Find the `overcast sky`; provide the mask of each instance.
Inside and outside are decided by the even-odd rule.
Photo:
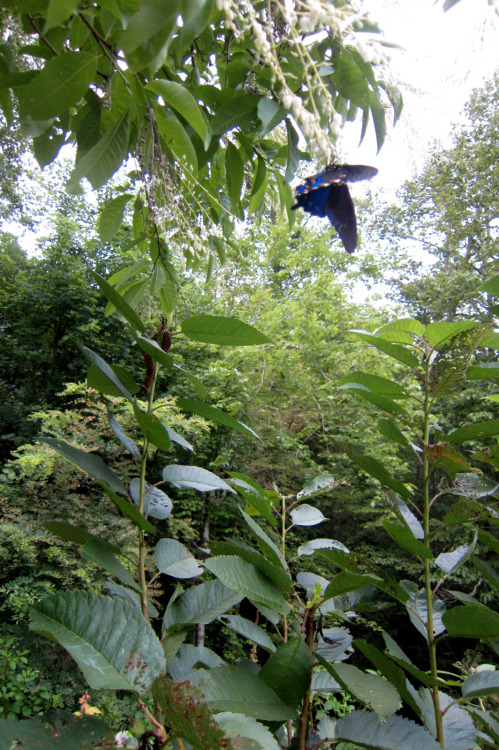
[[[462,122],[461,113],[473,89],[481,86],[499,66],[499,2],[489,5],[488,0],[462,0],[445,14],[442,0],[435,4],[434,0],[370,0],[363,4],[383,30],[385,40],[401,45],[402,50],[391,50],[391,72],[402,91],[404,99],[404,110],[401,118],[378,156],[373,127],[360,148],[358,142],[360,130],[359,122],[350,127],[344,142],[343,156],[347,162],[372,164],[380,169],[377,185],[387,189],[394,188],[420,170],[435,140],[447,145],[451,143],[450,137],[454,123]]]

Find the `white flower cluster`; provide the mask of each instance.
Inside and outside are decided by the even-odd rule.
[[[236,35],[250,33],[256,49],[270,69],[282,104],[293,116],[304,135],[314,147],[319,148],[328,161],[333,153],[332,144],[340,133],[343,120],[335,111],[331,95],[310,55],[302,36],[324,30],[349,36],[353,34],[351,25],[356,16],[350,9],[337,8],[327,0],[276,0],[275,7],[287,29],[289,43],[294,45],[302,63],[304,74],[303,84],[310,94],[306,101],[291,91],[275,50],[274,30],[270,20],[256,11],[253,3],[248,0],[216,0],[216,7],[224,14],[226,27],[232,29]],[[377,49],[368,45],[361,52],[364,59],[374,62],[383,61]],[[320,99],[328,111],[328,133],[324,132],[324,128],[321,124],[321,116],[314,103]]]
[[[321,30],[328,27],[333,29],[337,29],[345,19],[345,13],[335,8],[334,6],[320,0],[307,0],[306,3],[300,3],[302,9],[298,13],[298,25],[299,31],[303,34],[311,34],[317,30]]]
[[[369,40],[367,43],[359,39],[356,43],[356,48],[366,62],[368,62],[374,65],[385,65],[389,63],[389,58],[384,48],[379,43],[374,40]]]
[[[326,159],[329,160],[332,154],[332,149],[330,141],[321,126],[318,116],[306,108],[301,98],[292,92],[286,87],[285,92],[281,97],[281,102],[284,108],[290,112],[296,121],[305,137],[309,139],[312,146],[320,149],[323,153]],[[331,114],[329,131],[335,139],[340,131],[342,123],[342,118],[332,108],[332,103],[329,101]]]

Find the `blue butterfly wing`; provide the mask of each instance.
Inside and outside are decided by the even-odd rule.
[[[352,253],[357,247],[357,226],[354,205],[346,183],[370,179],[379,172],[376,168],[365,165],[331,165],[322,172],[310,177],[296,189],[296,204],[292,206],[292,210],[299,208],[315,216],[328,218],[338,234],[347,252]]]
[[[296,203],[291,209],[301,208],[311,214],[322,218],[327,217],[337,232],[347,252],[352,253],[357,245],[357,229],[354,205],[346,183],[333,183],[324,187],[314,189],[296,196]]]
[[[320,181],[321,184],[329,184],[332,182],[353,182],[371,179],[378,173],[377,169],[373,167],[364,165],[331,165],[333,166],[327,167],[325,171],[308,180]]]
[[[357,246],[357,226],[354,205],[347,185],[343,183],[333,183],[327,189],[328,193],[324,205],[326,215],[337,232],[347,252],[352,254]]]
[[[291,208],[295,210],[298,208],[303,208],[303,210],[315,216],[321,217],[321,218],[326,216],[326,203],[330,186],[312,190],[296,195],[296,204]]]

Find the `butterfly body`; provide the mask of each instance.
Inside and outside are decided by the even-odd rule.
[[[357,226],[354,205],[348,187],[346,183],[370,179],[376,175],[378,170],[370,166],[358,165],[330,165],[322,172],[307,178],[304,184],[298,186],[295,193],[296,203],[291,209],[302,208],[309,213],[315,216],[328,218],[336,230],[347,252],[352,253],[357,245]]]

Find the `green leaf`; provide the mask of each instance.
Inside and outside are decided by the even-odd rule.
[[[365,390],[362,386],[357,386],[351,385],[349,386],[340,386],[340,388],[348,388],[352,391],[354,395],[359,397],[381,409],[391,414],[402,416],[408,415],[404,408],[394,401],[382,395]]]
[[[227,145],[225,163],[228,194],[231,201],[231,207],[234,212],[239,202],[244,179],[244,163],[239,151],[230,141]]]
[[[387,653],[392,660],[406,671],[425,685],[431,687],[438,684],[431,676],[415,667],[399,646],[384,630],[382,634],[385,641]]]
[[[422,542],[414,537],[414,535],[403,526],[385,519],[382,524],[388,535],[403,549],[413,555],[421,557],[430,560],[434,558],[430,548]]]
[[[392,477],[388,470],[377,460],[369,456],[356,454],[347,449],[347,453],[352,461],[353,461],[361,468],[376,479],[403,497],[407,499],[411,498],[411,492],[402,482]]]
[[[290,514],[293,524],[297,526],[312,526],[323,522],[326,518],[319,509],[318,509],[305,503],[293,509]]]
[[[477,440],[485,437],[489,437],[499,435],[499,420],[490,420],[483,422],[478,422],[465,425],[455,430],[447,435],[447,440],[452,443],[463,442],[470,440]]]
[[[496,275],[488,279],[482,284],[478,288],[479,291],[487,292],[495,296],[499,296],[499,275]]]
[[[348,630],[344,628],[336,628],[324,628],[316,640],[315,652],[328,661],[342,661],[350,658],[351,646],[353,638]]]
[[[137,507],[128,500],[118,495],[104,483],[100,482],[103,489],[114,504],[123,515],[128,518],[139,528],[150,533],[155,533],[156,529],[139,511]],[[147,506],[147,494],[146,496],[146,508]]]
[[[86,177],[94,189],[98,189],[107,182],[110,177],[116,172],[128,154],[129,130],[129,116],[127,110],[120,117],[113,126],[108,129],[96,144],[91,147],[77,162],[66,185],[67,192],[71,194],[78,194],[81,190],[79,184],[82,178]]]
[[[352,334],[356,340],[360,340],[370,344],[381,351],[387,354],[394,359],[403,363],[413,368],[417,368],[419,366],[419,362],[418,358],[403,346],[389,342],[382,338],[359,331],[353,331]]]
[[[212,668],[200,681],[199,686],[203,692],[208,705],[212,710],[229,711],[265,721],[282,721],[293,719],[296,715],[294,709],[282,702],[274,691],[267,686],[257,675],[240,665],[224,666]]]
[[[213,555],[220,556],[235,555],[240,557],[257,568],[268,578],[284,592],[288,592],[292,591],[292,582],[290,577],[282,567],[273,564],[265,557],[253,549],[251,549],[239,542],[225,542],[210,542],[210,549]]]
[[[97,595],[91,597],[77,590],[58,594],[35,605],[32,609],[31,628],[57,642],[71,654],[83,672],[86,679],[92,689],[124,690],[147,694],[155,677],[166,669],[161,645],[150,625],[134,605],[120,599]]]
[[[424,531],[423,527],[418,519],[404,502],[399,497],[395,496],[390,498],[392,507],[410,533],[417,539],[424,539]]]
[[[331,548],[322,548],[317,550],[319,556],[324,557],[332,566],[343,568],[351,572],[358,572],[358,567],[354,556],[339,549]]]
[[[144,333],[146,329],[145,326],[136,312],[125,300],[104,278],[94,271],[89,271],[102,292],[121,314],[134,328]]]
[[[349,571],[341,571],[329,584],[324,593],[325,600],[351,592],[368,585],[372,585],[383,580],[370,574],[353,573]]]
[[[410,334],[415,335],[420,338],[424,337],[425,327],[422,323],[415,319],[409,318],[403,318],[392,321],[378,328],[375,333],[391,340],[395,340],[392,334]],[[408,343],[412,343],[412,338],[409,338]],[[397,340],[401,341],[398,337]]]
[[[74,447],[64,441],[53,438],[42,437],[38,440],[56,451],[65,458],[96,479],[101,480],[106,483],[109,487],[120,494],[126,495],[126,489],[119,478],[102,460],[99,456]]]
[[[202,112],[196,100],[187,88],[183,85],[175,82],[162,79],[158,79],[147,84],[146,89],[162,97],[166,105],[175,111],[183,117],[200,137],[206,150],[209,146],[211,138],[211,134]]]
[[[338,486],[332,474],[323,474],[308,482],[302,490],[297,495],[297,500],[302,500],[326,493]]]
[[[213,407],[201,401],[197,401],[192,399],[178,398],[175,404],[183,411],[195,414],[217,424],[221,424],[230,428],[245,432],[260,440],[259,436],[249,427],[225,412],[215,407]]]
[[[88,559],[100,567],[104,568],[110,575],[118,579],[126,586],[140,592],[140,587],[133,578],[129,571],[123,565],[107,548],[97,537],[86,541],[79,551]]]
[[[345,376],[335,383],[337,386],[353,384],[357,384],[364,387],[374,393],[377,393],[381,395],[406,398],[408,395],[405,389],[395,382],[386,378],[374,375],[370,375],[359,371],[355,371]]]
[[[142,0],[140,4],[132,3],[131,10],[138,8],[130,20],[125,31],[122,35],[120,41],[121,46],[127,57],[143,44],[150,43],[152,38],[165,27],[170,27],[180,10],[181,3],[180,0],[172,0],[165,6],[164,0]]]
[[[46,21],[44,27],[44,34],[51,28],[61,25],[68,19],[79,4],[79,0],[49,0],[48,9],[46,13]]]
[[[175,115],[166,115],[163,111],[156,108],[157,115],[156,116],[157,126],[162,139],[180,161],[185,162],[195,178],[198,172],[198,160],[194,146],[185,128]]]
[[[144,486],[145,495],[144,500],[144,514],[160,520],[164,520],[170,516],[173,506],[171,499],[161,490],[156,487],[152,487],[146,482]],[[135,504],[139,507],[140,495],[140,479],[137,477],[130,482],[130,493]]]
[[[29,117],[36,121],[43,121],[64,113],[83,98],[96,75],[97,70],[98,58],[86,52],[80,51],[70,51],[54,57],[47,61],[43,69],[21,90],[20,99],[20,114],[22,119]]]
[[[477,327],[479,323],[474,321],[466,320],[465,321],[445,322],[438,322],[427,325],[425,329],[425,337],[429,344],[434,348],[441,347],[443,344],[459,334]]]
[[[101,242],[109,242],[116,234],[119,230],[122,224],[124,211],[127,204],[133,196],[127,193],[120,195],[105,203],[100,211],[97,228]]]
[[[182,331],[190,340],[205,343],[229,346],[251,346],[272,343],[269,339],[252,326],[235,318],[206,315],[196,316],[183,320],[181,325]]]
[[[272,512],[272,506],[268,498],[259,494],[249,485],[237,479],[232,479],[231,484],[235,486],[239,494],[245,499],[247,504],[246,511],[251,515],[261,515],[271,525],[275,527],[278,523],[277,519]]]
[[[14,748],[28,748],[30,750],[94,750],[99,747],[112,747],[115,730],[110,728],[95,716],[79,716],[57,709],[29,719],[0,719],[0,750],[10,750]]]
[[[90,533],[81,527],[74,526],[68,523],[61,521],[48,521],[43,524],[44,527],[52,533],[62,539],[79,545],[83,545],[88,541],[96,538],[110,551],[120,554],[120,548]]]
[[[258,122],[258,99],[245,92],[239,91],[232,94],[216,111],[214,116],[210,122],[211,133],[216,136],[222,135],[237,127],[244,131],[249,130],[256,126]]]
[[[483,606],[457,606],[447,611],[443,617],[443,623],[447,630],[449,635],[470,638],[485,638],[494,639],[499,638],[499,614],[492,610]]]
[[[299,164],[300,159],[299,142],[299,136],[291,119],[288,116],[285,121],[287,134],[286,172],[285,170],[284,180],[289,183],[293,178]]]
[[[164,426],[169,436],[171,441],[192,452],[194,452],[194,448],[184,437],[179,434],[174,430],[167,425],[165,423]]]
[[[139,593],[109,579],[106,581],[107,589],[112,596],[117,596],[124,600],[129,602],[136,606],[139,611],[141,611],[141,598]],[[147,606],[148,616],[152,619],[159,617],[159,612],[152,602],[148,599]]]
[[[210,668],[224,664],[224,661],[215,652],[208,648],[189,644],[185,644],[178,647],[176,654],[174,654],[169,665],[169,671],[176,682],[186,678],[199,665]],[[176,631],[176,634],[186,632],[184,631]]]
[[[240,750],[281,750],[281,746],[269,730],[263,725],[254,719],[239,713],[226,712],[222,712],[215,715],[215,719],[226,735],[234,740]]]
[[[313,554],[316,550],[323,549],[336,549],[344,552],[348,554],[349,552],[348,548],[342,543],[336,540],[320,538],[315,538],[299,546],[297,552],[298,556],[309,555]]]
[[[125,283],[130,278],[137,275],[148,267],[148,263],[147,259],[143,258],[129,266],[126,266],[115,273],[107,279],[109,285],[120,285]]]
[[[454,750],[470,750],[475,747],[476,737],[476,731],[472,719],[467,711],[457,705],[454,698],[440,690],[440,706],[442,713],[443,743],[445,747]],[[435,737],[437,730],[435,719],[435,709],[431,690],[426,689],[419,692],[419,703],[422,709],[422,719]]]
[[[381,150],[386,136],[386,125],[385,110],[382,103],[375,92],[371,91],[369,92],[370,98],[370,109],[374,124],[377,144],[377,154]]]
[[[50,164],[54,161],[63,145],[66,141],[66,132],[65,127],[61,128],[61,124],[56,120],[51,127],[39,136],[33,138],[33,152],[38,163],[41,168]]]
[[[191,45],[193,41],[199,37],[209,23],[210,18],[214,2],[214,0],[189,0],[189,2],[184,3],[182,7],[182,26],[177,29],[175,38],[172,40],[171,53],[175,58],[178,68],[182,68],[183,54]]]
[[[282,566],[284,570],[287,570],[287,564],[281,552],[275,544],[261,528],[250,516],[240,509],[241,514],[249,527],[255,536],[257,540],[258,545],[265,556],[270,560],[278,565]]]
[[[316,653],[316,658],[319,662],[350,695],[377,713],[380,718],[386,720],[400,708],[402,704],[397,690],[385,679],[376,675],[366,673],[351,665],[339,662],[331,663]]]
[[[174,362],[174,368],[182,373],[185,378],[192,384],[200,400],[207,397],[207,391],[202,382],[198,377],[190,373],[180,366]]]
[[[412,624],[426,640],[428,635],[427,631],[428,617],[427,597],[425,589],[418,589],[417,584],[407,581],[401,581],[400,586],[410,595],[405,605]],[[433,623],[433,635],[436,636],[444,632],[445,628],[442,618],[446,611],[445,603],[435,595],[432,599]]]
[[[229,746],[221,728],[215,721],[209,708],[203,700],[201,690],[186,681],[175,683],[163,674],[161,677],[156,679],[152,688],[152,694],[155,702],[160,708],[166,723],[176,739],[173,744],[166,743],[171,746],[184,748],[184,743],[191,750],[207,750]]]
[[[206,568],[216,576],[224,585],[248,598],[255,600],[272,609],[282,614],[288,614],[290,608],[283,595],[273,582],[269,579],[256,567],[237,556],[223,556],[209,559],[204,563]]]
[[[365,657],[369,659],[374,666],[382,675],[386,679],[393,685],[403,700],[411,707],[419,718],[421,715],[421,710],[412,693],[408,686],[405,674],[401,668],[375,647],[362,640],[356,639],[353,643],[354,647],[363,653]]]
[[[165,612],[163,626],[167,631],[174,626],[196,624],[209,624],[236,605],[243,599],[243,595],[226,587],[218,580],[213,580],[190,588],[180,595],[176,600],[169,604]]]
[[[274,645],[265,631],[254,623],[244,618],[237,615],[223,615],[218,618],[222,623],[244,637],[263,648],[265,651],[273,652],[276,650]]]
[[[393,126],[396,124],[403,110],[403,99],[401,91],[394,85],[382,80],[378,80],[377,83],[387,94],[394,112]]]
[[[330,77],[340,93],[345,99],[349,99],[356,105],[360,107],[366,107],[369,102],[369,88],[365,76],[353,59],[352,56],[346,51],[335,57],[334,70]]]
[[[248,210],[250,214],[256,213],[261,206],[266,195],[267,183],[267,169],[265,161],[261,156],[258,156],[254,170],[254,175],[249,205]]]
[[[184,545],[174,539],[160,539],[155,548],[154,552],[154,556],[157,568],[162,573],[178,579],[189,579],[200,575],[203,571],[202,567]]]
[[[293,638],[279,646],[267,660],[258,674],[259,678],[278,695],[283,702],[292,707],[297,708],[305,696],[309,688],[312,674],[313,658],[303,639],[299,636]]]
[[[222,479],[208,470],[196,466],[186,465],[167,465],[163,471],[163,479],[178,488],[183,488],[194,489],[200,492],[207,492],[219,490],[229,492],[235,494],[235,491]]]
[[[492,366],[492,362],[487,366],[471,366],[466,369],[466,380],[487,380],[493,382],[499,379],[499,366]]]
[[[275,101],[272,99],[261,99],[258,104],[258,115],[262,125],[259,131],[259,135],[262,136],[272,131],[286,116],[286,110]]]
[[[148,413],[139,408],[135,401],[133,405],[135,417],[142,432],[149,442],[158,448],[163,451],[169,451],[171,444],[170,439],[167,431],[157,416]]]
[[[108,418],[110,427],[124,447],[130,452],[133,457],[140,460],[140,453],[134,441],[129,437],[126,434],[119,423],[108,409]]]
[[[458,474],[453,485],[446,490],[450,493],[473,499],[485,497],[492,495],[496,495],[499,489],[499,482],[482,474],[477,474],[470,472],[466,473]],[[476,509],[472,504],[470,507],[472,514]]]
[[[120,369],[120,366],[111,367],[97,354],[80,343],[79,347],[87,359],[92,363],[87,374],[87,385],[97,390],[102,394],[120,397],[124,396],[129,401],[133,400],[132,394],[128,387],[135,386],[133,389],[136,394],[140,389],[131,376],[124,368]],[[125,386],[120,377],[123,374],[128,376],[128,381]]]
[[[463,544],[451,552],[447,553],[442,553],[435,559],[435,563],[445,574],[449,574],[454,571],[468,559],[470,558],[473,553],[476,546],[477,536],[475,534],[475,540],[471,545],[467,544]]]
[[[499,694],[499,672],[496,670],[482,670],[474,673],[464,681],[461,687],[463,697],[470,698],[479,697],[487,695],[495,695]]]
[[[378,750],[427,750],[441,750],[441,746],[423,727],[408,719],[398,716],[392,716],[383,724],[374,713],[354,711],[338,720],[334,728],[334,739],[352,742],[366,748],[374,748]]]
[[[482,544],[486,546],[490,549],[498,553],[499,553],[499,539],[490,533],[481,529],[478,532],[478,541]]]
[[[472,706],[467,709],[475,720],[475,723],[486,732],[493,741],[499,746],[499,721],[492,716],[489,712],[479,710]],[[494,748],[494,742],[487,742],[486,744]]]
[[[173,356],[167,352],[163,351],[163,350],[156,341],[137,335],[136,339],[142,351],[143,351],[147,354],[155,361],[169,369],[173,368]]]

